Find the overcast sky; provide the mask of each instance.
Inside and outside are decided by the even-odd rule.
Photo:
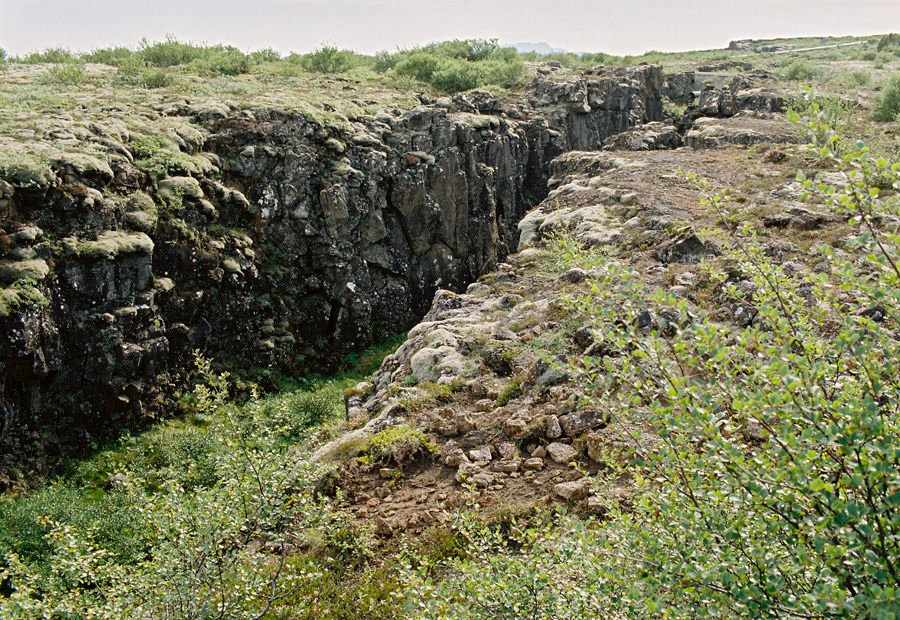
[[[453,38],[498,38],[504,43],[545,41],[574,51],[602,51],[621,54],[657,50],[684,50],[725,47],[731,39],[785,36],[871,34],[900,31],[900,0],[418,0],[0,0],[0,46],[15,54],[57,46],[83,51],[112,45],[134,46],[141,38],[160,39],[169,34],[194,42],[229,43],[245,50],[272,47],[283,52],[312,50],[325,41],[366,53]]]

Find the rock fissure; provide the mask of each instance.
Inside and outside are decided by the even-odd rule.
[[[137,151],[106,152],[111,175],[59,162],[55,180],[35,186],[0,185],[4,260],[43,259],[49,268],[36,279],[1,282],[5,286],[31,287],[39,302],[6,309],[0,319],[4,341],[0,357],[4,443],[49,446],[74,445],[170,408],[191,370],[191,350],[200,349],[226,366],[261,376],[325,368],[378,338],[408,327],[431,311],[438,289],[461,291],[518,247],[522,218],[550,192],[551,162],[567,151],[604,149],[610,137],[661,121],[665,83],[659,67],[648,66],[593,75],[575,83],[538,78],[521,93],[515,109],[484,93],[472,93],[406,110],[389,110],[332,128],[299,114],[268,107],[208,115],[182,103],[163,108],[159,115],[194,126],[204,139],[186,148],[207,163],[201,168],[168,170],[160,179],[135,166]]]

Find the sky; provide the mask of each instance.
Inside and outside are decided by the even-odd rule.
[[[543,42],[573,51],[601,51],[618,54],[636,54],[652,49],[667,51],[723,48],[733,39],[791,36],[873,34],[900,31],[900,0],[376,0],[0,0],[0,46],[13,55],[58,46],[80,51],[116,45],[135,46],[143,36],[155,41],[169,35],[196,43],[226,43],[248,50],[272,47],[284,53],[311,51],[325,42],[367,53],[454,38],[499,38],[502,43]]]

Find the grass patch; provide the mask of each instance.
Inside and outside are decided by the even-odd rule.
[[[421,382],[411,382],[409,386],[403,386],[408,387],[412,390],[411,395],[404,397],[398,401],[407,411],[412,412],[420,411],[437,403],[444,402],[448,402],[452,399],[454,394],[458,392],[462,389],[464,384],[461,380],[456,380],[450,383],[437,383],[429,381]],[[411,378],[416,379],[408,376],[407,381]]]
[[[524,382],[524,378],[520,376],[516,376],[500,390],[495,402],[495,406],[498,408],[506,406],[509,402],[521,394],[523,390]]]

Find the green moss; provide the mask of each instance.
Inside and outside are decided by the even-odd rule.
[[[49,302],[42,292],[32,286],[26,285],[0,289],[0,318],[6,318],[18,310],[29,308],[35,308],[47,306]]]
[[[156,211],[156,206],[153,200],[149,195],[142,191],[136,191],[128,196],[126,204],[129,211]]]
[[[18,188],[44,188],[52,185],[56,177],[49,162],[55,151],[45,144],[32,144],[26,145],[19,142],[0,139],[0,177]]]
[[[164,179],[159,184],[159,191],[161,195],[174,194],[178,194],[181,196],[194,199],[201,199],[203,196],[203,192],[198,181],[192,177],[182,176],[177,176]]]
[[[369,438],[363,449],[363,462],[390,464],[401,466],[420,457],[430,455],[436,452],[437,447],[423,432],[408,425],[400,425],[385,429]]]
[[[39,281],[44,279],[49,273],[50,269],[46,262],[41,259],[29,259],[31,260],[13,261],[0,261],[0,283],[11,284],[20,280],[26,280]]]
[[[354,397],[366,398],[372,394],[374,390],[374,386],[368,382],[363,382],[352,387],[346,389],[344,393],[345,397],[349,398]]]
[[[141,170],[159,180],[171,175],[203,174],[212,171],[212,163],[204,157],[191,155],[181,151],[176,140],[169,136],[162,134],[142,134],[131,137],[130,144],[135,157],[135,165]],[[174,131],[181,141],[189,143],[198,137],[192,134],[183,136],[177,133],[180,126]]]
[[[498,117],[490,115],[478,115],[466,113],[461,113],[457,115],[459,119],[465,122],[469,125],[478,130],[491,129],[499,128],[500,124],[500,121]]]
[[[221,265],[224,270],[228,273],[243,273],[239,263],[234,258],[228,257],[221,261]]]
[[[120,231],[107,231],[102,234],[94,241],[83,241],[78,245],[77,253],[83,256],[98,259],[112,259],[120,255],[129,254],[152,254],[154,247],[152,240],[144,233],[128,233]]]
[[[124,219],[125,226],[133,231],[144,232],[150,232],[155,228],[158,221],[158,217],[155,209],[152,211],[136,211],[125,214]]]
[[[162,277],[160,278],[154,278],[154,288],[155,288],[163,292],[169,292],[175,288],[175,282],[170,278]]]
[[[172,211],[177,211],[183,208],[185,198],[196,200],[203,199],[203,192],[197,180],[191,177],[185,176],[176,176],[167,178],[159,182],[158,191],[158,196],[161,203],[168,209]]]

